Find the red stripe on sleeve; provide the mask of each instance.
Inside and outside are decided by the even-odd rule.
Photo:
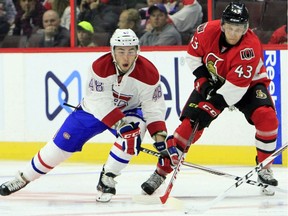
[[[55,167],[52,167],[46,164],[42,159],[40,155],[40,150],[37,155],[38,157],[39,162],[40,160],[41,166],[42,164],[45,168],[52,169]]]

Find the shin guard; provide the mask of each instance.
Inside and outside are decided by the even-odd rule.
[[[50,171],[56,166],[70,157],[72,154],[71,152],[67,152],[61,149],[51,140],[33,157],[30,164],[26,166],[26,167],[23,171],[24,176],[28,181],[32,181],[38,178],[42,175],[44,175]]]
[[[190,136],[193,130],[190,120],[187,118],[185,118],[175,131],[174,133],[174,137],[177,147],[178,148],[182,151],[184,150],[186,146]],[[195,137],[192,141],[192,143],[194,143],[200,138],[202,134],[204,129],[203,129],[196,132]],[[188,152],[188,149],[187,150]]]
[[[278,127],[278,119],[277,119],[275,110],[271,107],[264,106],[256,109],[253,113],[251,117],[251,119],[255,126],[256,130],[256,136],[255,134],[258,161],[261,162],[264,160],[275,151],[276,147],[276,142]]]

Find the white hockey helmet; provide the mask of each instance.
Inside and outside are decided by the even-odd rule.
[[[112,53],[113,53],[115,46],[136,46],[139,53],[140,48],[139,44],[139,40],[134,31],[130,29],[116,29],[112,36],[110,40],[110,44]]]

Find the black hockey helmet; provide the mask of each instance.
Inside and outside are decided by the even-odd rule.
[[[224,10],[222,14],[222,23],[226,22],[236,24],[248,24],[249,20],[249,15],[248,10],[245,5],[244,3],[236,2],[231,2]]]

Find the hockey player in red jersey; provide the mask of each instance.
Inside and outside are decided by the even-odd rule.
[[[91,67],[87,84],[87,93],[80,104],[77,109],[68,116],[56,134],[32,159],[26,168],[20,170],[14,179],[4,183],[0,187],[0,194],[3,196],[9,195],[23,188],[30,182],[46,174],[62,162],[67,159],[75,152],[80,151],[85,143],[91,138],[107,130],[113,133],[117,138],[111,150],[107,161],[103,167],[97,187],[98,193],[96,200],[102,202],[108,202],[116,192],[115,186],[116,182],[114,179],[126,167],[133,156],[139,154],[141,142],[147,129],[155,142],[162,142],[165,140],[167,133],[166,125],[164,121],[166,109],[163,94],[161,88],[160,75],[157,69],[150,61],[139,54],[140,49],[139,44],[139,40],[134,32],[130,29],[117,29],[114,33],[110,40],[111,51],[94,61]],[[97,157],[97,151],[94,156]]]
[[[263,53],[260,42],[257,37],[249,28],[249,16],[248,11],[244,4],[231,2],[223,12],[221,20],[215,20],[200,25],[188,46],[187,63],[195,76],[194,89],[187,101],[183,109],[180,117],[181,123],[174,132],[173,136],[169,136],[166,140],[164,144],[160,145],[159,151],[164,154],[159,160],[156,170],[147,181],[142,184],[142,189],[148,194],[152,194],[161,184],[168,173],[172,172],[173,165],[177,164],[174,152],[171,159],[167,156],[171,155],[170,151],[162,150],[161,146],[166,145],[167,147],[176,145],[179,151],[183,151],[191,134],[196,121],[199,121],[199,126],[194,139],[192,143],[196,142],[200,137],[205,127],[209,126],[225,108],[237,108],[242,112],[249,123],[255,126],[256,131],[255,138],[255,143],[257,151],[257,155],[256,159],[261,162],[275,151],[278,126],[278,122],[273,102],[267,89],[269,82],[262,58]],[[277,186],[278,182],[273,176],[270,164],[258,172],[258,180],[267,184]],[[273,195],[274,192],[263,188],[263,192],[268,195]],[[154,143],[156,148],[160,143]]]

